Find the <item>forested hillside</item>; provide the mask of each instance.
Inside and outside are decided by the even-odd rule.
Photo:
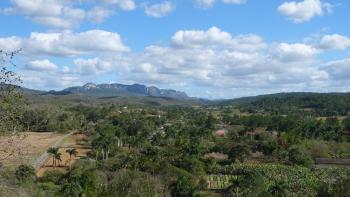
[[[280,94],[265,95],[253,97],[248,97],[225,101],[221,102],[222,105],[229,105],[231,104],[239,106],[243,111],[258,112],[263,112],[275,114],[289,114],[294,113],[305,114],[309,114],[321,116],[341,116],[348,115],[350,108],[350,93],[278,93]]]

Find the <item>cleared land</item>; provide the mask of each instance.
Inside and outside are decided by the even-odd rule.
[[[87,155],[87,153],[92,149],[84,143],[85,135],[79,134],[61,134],[53,132],[38,133],[36,132],[27,132],[14,136],[0,136],[0,159],[1,164],[4,168],[13,169],[22,164],[24,164],[36,166],[37,170],[37,176],[39,177],[43,175],[47,170],[56,169],[64,171],[67,171],[72,164],[77,160]],[[52,158],[46,152],[49,147],[58,147],[61,154],[61,158],[60,165],[56,167],[52,166]],[[70,158],[66,150],[74,148],[77,150],[77,155]]]
[[[2,166],[8,168],[14,169],[21,164],[34,164],[37,158],[42,154],[53,144],[61,138],[65,134],[61,134],[52,132],[39,133],[35,132],[27,132],[14,136],[0,136],[0,155]]]
[[[36,174],[38,178],[39,177],[42,177],[46,171],[53,170],[59,170],[65,172],[68,170],[70,165],[72,165],[78,160],[82,158],[87,156],[87,153],[92,149],[84,143],[84,138],[85,140],[86,136],[81,134],[75,134],[66,138],[62,144],[58,147],[59,149],[59,153],[61,153],[61,160],[58,164],[57,166],[53,166],[52,157],[49,156],[44,163],[38,170]],[[77,153],[76,155],[72,155],[72,157],[70,157],[66,150],[70,149],[74,149],[72,148],[76,149]]]

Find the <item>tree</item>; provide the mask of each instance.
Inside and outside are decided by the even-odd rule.
[[[342,121],[342,122],[344,129],[346,132],[350,132],[350,117],[347,118]]]
[[[241,174],[231,180],[231,184],[227,189],[231,196],[269,196],[268,192],[267,191],[267,179],[258,172],[254,171],[242,171]]]
[[[269,188],[268,190],[270,194],[274,197],[284,197],[288,196],[287,184],[283,181],[275,181]]]
[[[251,152],[248,145],[244,144],[240,144],[233,146],[229,151],[228,155],[230,159],[234,161],[238,159],[240,162],[244,162],[245,159],[251,155]]]
[[[18,166],[15,173],[17,180],[21,181],[21,182],[30,180],[34,180],[35,174],[35,169],[31,166],[25,165],[22,165]]]
[[[59,167],[61,160],[62,162],[61,158],[61,155],[63,154],[57,152],[54,156],[56,161],[58,161],[58,165]]]
[[[171,192],[171,196],[192,197],[194,195],[197,190],[196,187],[193,186],[190,180],[187,176],[180,176],[177,180],[171,187],[172,187]]]
[[[82,189],[81,184],[80,186],[79,182],[74,181],[72,182],[68,182],[64,183],[60,191],[60,195],[63,197],[79,197],[83,190]]]
[[[108,188],[108,193],[112,196],[164,196],[162,195],[158,195],[162,193],[162,186],[161,182],[148,174],[138,171],[133,171],[124,169],[116,172],[113,176]]]
[[[76,156],[78,152],[77,151],[74,147],[73,149],[67,149],[66,152],[67,153],[69,154],[69,169],[71,172],[71,158],[73,155]]]
[[[0,50],[0,132],[7,132],[11,130],[15,133],[19,125],[18,122],[20,115],[20,111],[22,107],[21,103],[22,99],[22,95],[18,89],[18,85],[21,81],[20,77],[13,71],[10,69],[16,66],[12,62],[12,60],[19,51],[7,52]]]
[[[48,153],[52,156],[52,160],[53,166],[56,166],[56,158],[59,150],[60,149],[55,147],[51,147],[47,150],[47,154]]]
[[[205,127],[208,129],[213,129],[215,125],[215,119],[213,115],[211,114],[209,114],[205,123]]]
[[[340,180],[336,183],[334,190],[334,192],[333,196],[350,196],[350,178],[346,178],[348,179]]]
[[[114,135],[116,130],[116,129],[113,125],[107,124],[101,124],[97,125],[97,133],[95,138],[92,143],[93,146],[96,150],[96,159],[98,159],[100,152],[102,156],[102,160],[107,160],[111,151],[111,149],[113,146],[113,144],[117,142],[119,138],[118,137]]]
[[[293,163],[294,164],[306,166],[310,166],[313,162],[313,161],[309,155],[307,154],[305,150],[304,150],[300,147],[296,146],[292,146],[288,151],[289,152],[288,157],[289,157],[289,161]]]
[[[18,90],[18,86],[21,82],[20,78],[15,72],[11,70],[16,66],[12,63],[12,59],[20,51],[6,52],[0,49],[0,134],[6,134],[9,139],[6,143],[2,142],[0,145],[0,161],[4,160],[11,156],[21,154],[20,141],[24,140],[24,135],[18,133],[19,128],[20,126],[19,122],[23,105],[22,103],[23,101],[21,92]]]

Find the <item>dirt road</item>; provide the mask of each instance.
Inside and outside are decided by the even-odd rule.
[[[36,160],[33,164],[33,167],[37,170],[39,170],[42,165],[45,164],[45,163],[48,159],[49,158],[49,154],[46,152],[44,153],[38,158]],[[50,147],[58,148],[63,142],[66,139],[70,136],[74,134],[74,132],[71,132],[61,137],[53,144]]]

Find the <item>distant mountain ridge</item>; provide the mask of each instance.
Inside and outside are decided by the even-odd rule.
[[[49,91],[44,94],[61,95],[66,95],[70,93],[73,94],[80,94],[92,96],[102,97],[125,96],[148,96],[161,97],[179,99],[189,99],[190,97],[184,92],[174,90],[170,89],[160,89],[156,87],[152,86],[149,87],[141,84],[137,84],[127,85],[115,83],[111,84],[100,84],[88,83],[82,86],[69,87],[61,91]]]

